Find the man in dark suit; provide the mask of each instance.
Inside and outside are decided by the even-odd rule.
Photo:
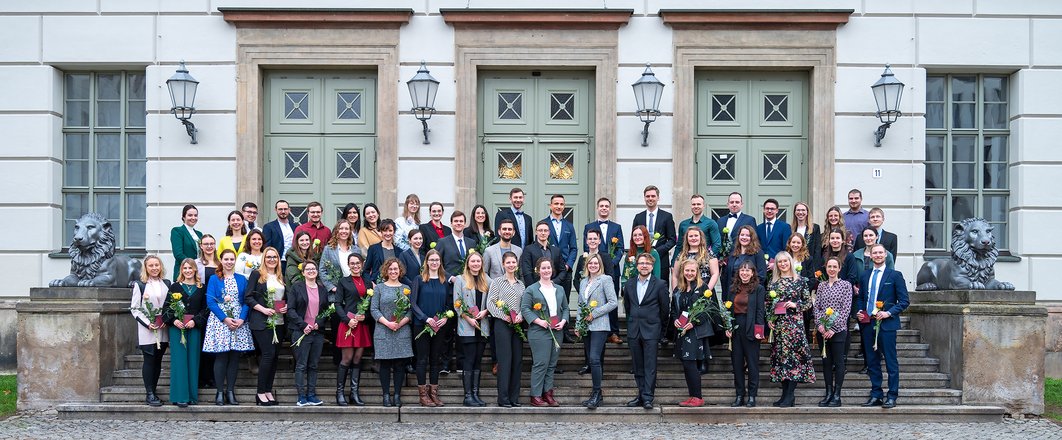
[[[642,253],[637,258],[638,279],[623,285],[623,303],[628,321],[628,341],[634,366],[635,378],[639,391],[639,395],[627,403],[628,407],[641,406],[646,409],[652,409],[655,391],[658,343],[662,336],[661,327],[668,320],[670,303],[666,282],[652,276],[654,258],[649,253]]]
[[[650,234],[651,241],[656,234],[660,234],[659,238],[654,241],[653,245],[661,259],[660,264],[660,275],[666,280],[670,279],[670,250],[675,247],[677,234],[675,223],[672,214],[662,209],[658,209],[659,189],[653,185],[649,185],[643,191],[643,197],[647,209],[637,214],[634,219],[632,229],[637,226],[645,225]]]
[[[618,223],[609,220],[611,212],[611,200],[606,197],[597,199],[597,219],[585,225],[583,234],[584,240],[584,252],[590,251],[587,244],[587,236],[590,230],[597,230],[601,232],[601,242],[599,250],[609,254],[606,262],[611,266],[609,269],[612,276],[615,291],[619,293],[619,278],[620,264],[623,258],[625,244],[622,229]],[[616,344],[623,344],[618,335],[618,309],[614,309],[609,315],[611,333],[607,341]],[[582,269],[577,266],[574,272],[578,272]]]
[[[738,229],[745,225],[756,227],[756,222],[755,218],[742,212],[743,206],[743,197],[739,192],[734,192],[729,195],[727,206],[729,211],[728,215],[717,219],[717,223],[724,240],[726,240],[726,235],[729,235],[729,240],[732,245],[736,239]],[[721,260],[725,261],[725,257]]]
[[[868,365],[868,374],[872,386],[871,395],[862,407],[881,406],[886,409],[895,407],[898,395],[900,374],[896,348],[897,332],[900,328],[900,315],[909,305],[908,291],[902,273],[885,267],[886,251],[883,245],[875,244],[871,249],[871,258],[875,266],[863,274],[860,281],[860,288],[857,302],[864,355]],[[882,390],[882,375],[879,354],[884,357],[889,377],[888,381],[889,387],[887,395]],[[880,320],[880,330],[876,333],[873,325]],[[881,302],[881,307],[876,306]]]
[[[511,207],[499,209],[495,217],[494,224],[494,231],[499,230],[501,221],[505,219],[509,219],[513,221],[516,230],[511,242],[522,248],[523,248],[535,241],[535,227],[530,215],[527,214],[522,211],[525,195],[522,189],[518,188],[513,188],[510,192],[509,198],[511,203]]]
[[[258,207],[254,202],[245,202],[241,208],[241,212],[243,213],[248,231],[254,230],[256,229],[261,230],[259,225],[256,224],[257,217],[259,212]]]
[[[554,271],[559,270],[567,271],[566,281],[570,281],[578,251],[575,228],[573,224],[564,218],[565,199],[563,195],[556,194],[550,198],[550,215],[544,219],[550,227],[550,242],[560,248],[563,265],[554,267]],[[571,292],[571,284],[560,284],[567,292]]]
[[[430,221],[426,223],[422,224],[418,227],[422,234],[424,241],[422,247],[425,253],[432,248],[432,244],[437,242],[443,237],[450,235],[452,232],[451,228],[441,223],[441,219],[443,215],[444,209],[441,203],[436,201],[431,203],[429,209]]]
[[[777,200],[770,198],[763,203],[764,221],[756,227],[757,234],[763,251],[773,260],[776,254],[785,249],[791,234],[791,227],[785,222],[777,218],[778,210],[778,204]],[[767,269],[773,270],[773,262]]]
[[[874,207],[869,211],[868,218],[869,226],[875,229],[878,233],[878,242],[887,248],[885,249],[893,255],[894,259],[897,258],[897,247],[898,237],[893,233],[883,230],[884,214],[882,208]],[[865,247],[863,240],[856,240],[857,244],[855,249],[861,249]]]
[[[439,239],[435,248],[441,255],[443,267],[450,279],[451,284],[454,278],[462,275],[464,264],[469,251],[475,249],[475,241],[469,237],[463,235],[467,218],[463,212],[455,210],[451,215],[451,234]]]
[[[563,267],[565,263],[561,257],[561,252],[560,248],[550,243],[550,226],[548,221],[544,220],[538,222],[535,227],[535,233],[536,241],[524,248],[520,257],[519,274],[525,285],[529,286],[538,280],[535,269],[537,261],[541,258],[549,258],[554,267]],[[562,271],[553,271],[551,279],[556,285],[564,285],[566,273]]]
[[[291,215],[290,207],[287,201],[283,200],[277,200],[275,204],[276,219],[263,225],[263,231],[265,246],[277,249],[281,256],[282,260],[282,270],[286,270],[286,253],[291,247],[295,229],[300,225]]]

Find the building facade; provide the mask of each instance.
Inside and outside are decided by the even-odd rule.
[[[923,259],[946,254],[954,221],[976,215],[993,223],[1002,253],[996,276],[1049,301],[1062,299],[1045,275],[1062,269],[1062,241],[1051,233],[1062,220],[1062,195],[1053,188],[1054,174],[1062,170],[1062,154],[1051,146],[1062,134],[1062,3],[1044,0],[863,1],[459,1],[431,0],[379,2],[194,0],[174,1],[66,1],[6,3],[0,8],[0,83],[5,91],[0,116],[6,147],[0,150],[4,239],[0,262],[10,269],[0,297],[16,298],[68,272],[65,252],[73,220],[85,211],[100,211],[114,222],[119,247],[128,252],[169,254],[168,230],[179,223],[183,204],[199,206],[199,231],[223,235],[226,214],[246,201],[258,202],[263,223],[272,219],[273,200],[287,199],[300,215],[307,201],[322,201],[329,226],[344,203],[376,201],[386,218],[396,215],[406,194],[418,193],[425,213],[430,200],[468,212],[475,203],[503,207],[512,186],[527,190],[527,212],[544,219],[550,194],[564,194],[576,226],[592,218],[597,197],[610,197],[627,235],[646,185],[659,186],[662,207],[685,219],[691,194],[705,194],[712,213],[724,212],[730,191],[745,193],[745,212],[762,219],[762,201],[776,197],[786,211],[798,200],[810,202],[814,222],[822,223],[830,205],[846,209],[848,190],[859,187],[866,206],[886,211],[885,229],[899,235],[897,265],[911,284]],[[870,89],[888,63],[905,86],[900,117],[877,148],[872,133],[879,123]],[[200,83],[192,121],[200,131],[195,145],[171,114],[166,82],[182,60]],[[423,62],[441,83],[426,145],[405,84]],[[645,147],[631,87],[648,64],[665,85],[659,119],[650,125]]]

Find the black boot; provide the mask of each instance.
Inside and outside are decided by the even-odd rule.
[[[230,405],[239,405],[239,403],[236,398],[234,392],[235,391],[230,390],[226,392],[225,397],[226,403]]]
[[[216,393],[215,402],[216,406],[221,406],[225,405],[225,400],[223,391],[218,390]]]
[[[787,381],[786,390],[784,393],[784,398],[779,407],[785,408],[789,407],[793,407],[795,403],[795,394],[796,382],[791,380]]]
[[[781,393],[780,398],[772,403],[772,407],[773,406],[778,408],[785,399],[787,394],[788,384],[789,380],[783,380],[781,383]]]
[[[593,410],[600,406],[603,400],[601,389],[597,389],[593,390],[588,400],[584,402],[584,406],[589,409]]]
[[[836,384],[833,390],[833,393],[830,398],[826,406],[831,407],[842,407],[841,394],[841,384]]]
[[[395,407],[400,407],[402,406],[402,402],[400,397],[400,390],[396,390],[395,394],[392,395],[392,402]]]
[[[472,396],[472,388],[471,384],[472,380],[472,372],[467,370],[462,372],[462,379],[464,391],[464,396],[463,405],[467,407],[473,407],[478,406]]]
[[[147,392],[145,400],[146,404],[152,407],[161,407],[163,404],[161,400],[157,396],[155,392]]]
[[[828,403],[833,397],[833,386],[827,383],[826,388],[826,392],[824,397],[818,403],[818,407],[826,407]]]
[[[481,374],[481,370],[472,370],[472,397],[476,402],[478,407],[482,407],[486,406],[486,402],[481,399],[479,395],[480,389]]]
[[[746,403],[745,396],[740,394],[736,396],[734,400],[730,406],[733,407],[740,407],[745,405]]]
[[[393,403],[391,399],[391,395],[386,393],[386,390],[382,398],[382,405],[385,407],[392,407]]]
[[[345,386],[349,369],[349,367],[341,364],[337,366],[336,399],[337,406],[349,406],[345,396]]]
[[[348,402],[357,406],[364,406],[365,402],[360,399],[360,378],[361,370],[360,366],[352,366],[349,371],[351,384]]]

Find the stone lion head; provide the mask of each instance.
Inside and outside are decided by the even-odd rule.
[[[111,223],[99,214],[94,212],[85,214],[78,219],[74,226],[73,236],[68,253],[72,259],[72,265],[81,279],[88,279],[95,276],[104,262],[114,256],[115,238]]]
[[[952,250],[953,258],[961,263],[972,278],[976,279],[992,273],[991,269],[998,257],[998,252],[994,235],[994,227],[982,218],[967,218],[958,223],[952,231]]]

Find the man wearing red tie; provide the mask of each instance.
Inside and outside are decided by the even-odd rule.
[[[874,265],[873,269],[865,272],[860,281],[860,292],[857,298],[860,309],[857,316],[861,324],[863,350],[868,366],[868,374],[872,387],[870,398],[861,406],[865,407],[880,406],[887,409],[895,407],[899,388],[899,368],[896,345],[897,332],[900,328],[900,315],[910,304],[905,280],[900,272],[886,268],[885,263],[887,253],[883,245],[875,244],[871,249],[871,259]],[[883,392],[879,353],[885,358],[886,368],[889,374],[889,389],[887,395]]]

